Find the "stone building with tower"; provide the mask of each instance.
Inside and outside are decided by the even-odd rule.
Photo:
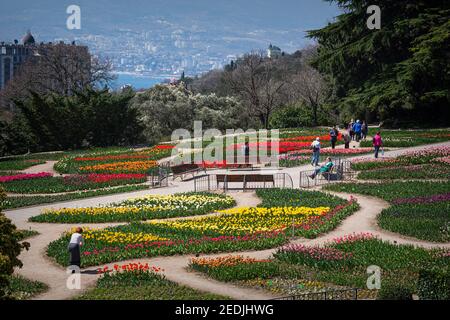
[[[22,40],[21,44],[17,39],[12,43],[0,42],[0,91],[5,88],[9,81],[11,81],[18,71],[21,65],[22,65],[31,58],[34,58],[33,63],[38,63],[40,59],[52,53],[58,52],[62,56],[66,54],[71,58],[75,57],[85,60],[84,69],[78,71],[84,75],[89,73],[91,55],[90,57],[88,47],[84,46],[75,45],[75,43],[67,44],[63,42],[55,43],[37,43],[30,31],[29,30]],[[69,64],[67,69],[71,70]],[[69,58],[67,63],[70,64]]]
[[[0,42],[0,90],[2,90],[6,85],[14,76],[18,69],[21,64],[25,62],[27,58],[34,54],[36,47],[35,40],[30,31],[28,31],[26,35],[23,37],[21,45],[16,39],[13,43]]]

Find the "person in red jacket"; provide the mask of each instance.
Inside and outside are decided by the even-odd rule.
[[[373,138],[373,143],[375,154],[375,158],[378,158],[378,155],[379,151],[383,144],[380,131],[379,130]]]

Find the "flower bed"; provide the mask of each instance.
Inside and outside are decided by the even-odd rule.
[[[276,195],[281,195],[285,190],[267,190],[259,193],[263,198],[263,203],[283,203],[284,206],[265,208],[255,208],[232,211],[211,217],[205,217],[168,221],[151,221],[143,223],[134,223],[127,225],[104,229],[104,235],[86,240],[82,250],[82,262],[84,266],[93,265],[119,260],[164,255],[240,251],[272,248],[285,243],[290,236],[297,236],[314,237],[335,227],[345,217],[357,210],[358,206],[353,200],[348,202],[335,197],[317,192],[296,191],[286,190],[287,194],[284,198],[280,196],[275,200]],[[61,238],[51,243],[48,248],[48,255],[56,259],[59,264],[66,265],[68,261],[68,254],[66,248],[69,235],[65,235]],[[129,238],[149,236],[164,238],[168,240],[144,241],[136,243],[125,243],[121,241],[129,233],[134,233]],[[302,201],[306,204],[322,201],[322,207],[310,208],[301,207]],[[302,193],[305,198],[292,198]],[[330,205],[330,209],[323,208],[323,204]],[[119,234],[116,240],[113,234]],[[293,207],[286,206],[290,203]]]
[[[415,199],[409,199],[408,203],[398,204],[382,211],[378,218],[378,222],[381,227],[387,230],[427,241],[440,242],[450,242],[450,199],[447,193],[447,197],[429,198],[424,202],[420,203],[423,198],[416,202]]]
[[[202,272],[215,279],[221,281],[230,281],[252,279],[257,277],[263,279],[267,276],[272,276],[278,268],[276,264],[271,260],[266,259],[262,260],[240,256],[233,256],[227,256],[216,258],[204,258],[192,259],[189,267],[196,271]]]
[[[450,139],[448,130],[381,130],[383,141],[385,147],[409,147],[440,142],[447,141]],[[372,141],[368,140],[361,142],[361,146],[366,147],[372,146]],[[374,135],[376,130],[371,129],[368,135]]]
[[[257,260],[240,256],[222,257],[207,259],[192,259],[191,268],[204,273],[217,280],[224,281],[233,281],[237,284],[269,290],[278,294],[296,294],[320,291],[326,289],[360,288],[358,294],[359,298],[370,298],[383,297],[378,290],[366,290],[367,280],[367,266],[376,265],[382,269],[382,288],[397,288],[407,292],[409,297],[418,290],[416,286],[420,270],[432,268],[448,268],[448,250],[439,249],[428,250],[411,246],[394,244],[380,240],[368,233],[361,234],[353,234],[332,240],[321,247],[309,247],[301,245],[291,245],[280,248],[270,260]]]
[[[381,227],[391,231],[429,241],[445,242],[450,240],[450,203],[449,198],[450,186],[450,182],[383,182],[385,183],[344,184],[330,185],[325,188],[329,190],[359,193],[379,197],[391,202],[394,205],[382,211],[378,218],[378,222]]]
[[[157,166],[157,162],[153,160],[148,160],[146,161],[140,161],[120,162],[101,164],[80,167],[79,170],[83,172],[87,172],[106,173],[104,172],[126,173],[135,172],[133,173],[143,172],[147,172],[149,169]]]
[[[71,156],[67,156],[62,159],[55,165],[55,169],[59,172],[64,173],[145,173],[150,169],[157,165],[156,161],[163,158],[170,156],[173,146],[157,146],[139,151],[128,150],[128,151],[121,150],[117,151],[97,152],[86,154]]]
[[[107,189],[103,189],[91,191],[82,191],[73,193],[57,195],[33,196],[11,196],[4,200],[0,205],[4,209],[11,209],[30,206],[41,204],[60,202],[91,197],[112,194],[122,193],[135,191],[139,190],[148,189],[148,186],[144,185],[128,185],[124,186],[120,186],[115,188]]]
[[[216,299],[225,299],[225,297],[200,292],[196,290],[183,286],[177,284],[166,279],[162,273],[164,270],[158,267],[138,262],[122,265],[116,265],[111,269],[105,267],[97,270],[103,275],[98,279],[96,287],[83,294],[78,300],[174,300],[172,299],[181,300],[187,299],[191,300]]]
[[[434,164],[426,164],[422,165],[417,165],[401,166],[389,167],[380,169],[368,170],[358,173],[358,179],[367,180],[380,180],[411,179],[446,179],[450,178],[450,167],[442,165]]]
[[[0,176],[0,183],[4,183],[14,181],[22,180],[39,179],[37,178],[51,177],[52,175],[51,173],[43,172],[39,173],[31,174],[18,174],[12,175]]]
[[[393,201],[397,199],[404,198],[412,199],[418,197],[425,197],[438,194],[442,194],[450,192],[450,182],[426,182],[416,181],[412,182],[392,181],[380,183],[344,183],[328,185],[323,187],[326,190],[340,192],[362,194],[381,198],[387,201]]]
[[[223,195],[203,193],[186,193],[188,194],[162,195],[151,195],[127,200],[104,207],[68,208],[44,210],[41,215],[30,218],[31,221],[36,222],[71,223],[106,222],[115,222],[136,221],[148,219],[165,218],[182,216],[199,215],[230,207],[236,204],[232,197]]]
[[[109,175],[92,174],[86,175],[75,175],[63,177],[53,177],[47,174],[42,174],[35,178],[18,180],[18,179],[3,183],[3,186],[6,191],[16,193],[55,193],[97,189],[122,185],[142,183],[146,181],[146,175],[125,175],[127,174]]]

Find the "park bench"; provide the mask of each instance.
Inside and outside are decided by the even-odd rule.
[[[273,187],[275,184],[274,175],[248,174],[216,174],[217,189],[220,183],[223,183],[223,189],[229,190],[228,183],[243,183],[243,188],[235,188],[239,189],[248,190],[248,183],[264,183],[264,188],[266,185],[266,183],[270,183]]]
[[[179,164],[181,165],[171,166],[170,169],[173,175],[173,179],[175,180],[176,178],[180,177],[183,182],[184,180],[187,175],[191,175],[192,179],[198,173],[202,171],[206,173],[206,169],[201,166],[197,164]]]

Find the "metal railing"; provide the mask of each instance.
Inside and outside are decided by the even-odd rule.
[[[225,191],[232,190],[251,190],[271,188],[293,188],[293,181],[291,176],[286,173],[275,173],[270,175],[246,174],[207,174],[195,177],[194,180],[194,188],[195,192],[202,191],[212,191],[221,190]],[[233,177],[239,176],[239,182],[232,178]]]
[[[359,288],[351,288],[349,289],[340,289],[326,290],[295,295],[282,297],[273,299],[274,300],[358,300],[358,294]]]
[[[353,179],[356,173],[356,172],[351,169],[351,162],[347,160],[340,158],[335,158],[331,160],[335,163],[331,172],[319,173],[312,180],[311,175],[316,172],[313,170],[301,171],[299,177],[299,188],[308,188],[321,185],[326,184],[337,181],[341,181]]]
[[[167,187],[168,185],[169,178],[170,172],[170,168],[165,165],[160,165],[157,167],[153,168],[147,172],[147,180],[152,188],[157,187]]]

